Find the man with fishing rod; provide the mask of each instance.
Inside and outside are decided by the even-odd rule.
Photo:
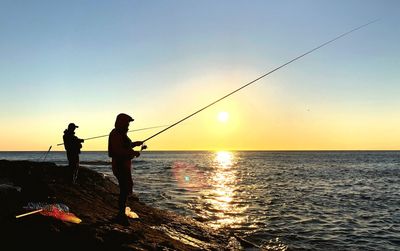
[[[81,153],[82,143],[85,141],[75,136],[75,129],[79,127],[73,123],[69,123],[68,128],[64,131],[63,140],[65,149],[67,154],[67,158],[69,163],[69,175],[68,180],[73,183],[71,184],[76,184],[77,176],[78,176],[79,164],[79,154]]]
[[[124,212],[127,196],[132,193],[131,164],[131,159],[140,155],[140,153],[132,150],[132,147],[143,145],[143,149],[146,147],[142,144],[175,126],[195,115],[213,105],[241,90],[251,85],[284,67],[325,46],[339,39],[373,23],[379,20],[374,20],[372,21],[357,27],[342,34],[328,41],[323,43],[312,49],[300,55],[277,67],[249,82],[220,98],[198,110],[155,134],[142,141],[132,142],[127,135],[129,124],[133,120],[129,115],[123,114],[118,114],[114,129],[109,136],[109,156],[112,157],[112,165],[114,174],[117,178],[120,186],[119,209],[119,215],[127,221],[127,219]]]
[[[140,157],[140,151],[134,151],[133,148],[142,145],[142,149],[146,148],[142,141],[132,142],[127,134],[129,130],[129,123],[135,120],[127,114],[122,113],[117,116],[115,123],[115,128],[109,133],[108,150],[108,154],[112,159],[112,169],[113,173],[117,179],[120,191],[118,202],[118,213],[115,219],[118,223],[125,225],[129,225],[128,219],[125,213],[126,203],[128,196],[132,194],[133,185],[131,171],[131,160],[135,157]]]

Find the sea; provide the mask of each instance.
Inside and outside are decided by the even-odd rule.
[[[222,151],[218,152],[206,151],[144,151],[139,158],[132,160],[132,170],[134,189],[140,200],[154,207],[172,211],[182,215],[196,219],[216,229],[223,229],[259,246],[263,246],[265,250],[400,250],[400,151]],[[41,161],[45,160],[60,165],[67,165],[66,152],[51,152],[46,156],[45,152],[0,152],[0,159]],[[82,152],[80,156],[80,164],[103,174],[116,182],[111,170],[110,160],[106,152]]]

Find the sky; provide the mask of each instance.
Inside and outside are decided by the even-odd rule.
[[[297,1],[243,0],[210,0],[108,1],[0,0],[0,99],[0,151],[46,151],[51,144],[54,150],[64,150],[61,145],[63,132],[71,121],[79,125],[75,135],[85,138],[108,134],[112,130],[117,113],[127,113],[136,120],[130,125],[130,130],[172,124],[261,75],[315,47],[349,30],[375,19],[380,20],[337,41],[285,67],[146,142],[149,150],[400,150],[400,14],[400,0],[301,0]],[[85,141],[83,150],[107,150],[107,137]],[[163,128],[129,133],[131,140],[144,140]],[[229,115],[226,121],[217,119],[221,111]]]

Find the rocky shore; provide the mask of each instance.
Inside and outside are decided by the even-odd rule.
[[[101,174],[86,168],[80,168],[77,184],[69,184],[65,179],[67,167],[46,162],[12,161],[0,160],[0,246],[2,250],[148,250],[240,250],[246,246],[239,239],[221,231],[210,228],[205,225],[190,218],[180,216],[171,212],[160,210],[140,202],[136,196],[129,198],[127,205],[140,216],[137,220],[130,219],[130,226],[124,226],[117,223],[112,219],[117,211],[118,187],[113,182]],[[16,219],[15,216],[27,212],[24,207],[29,203],[61,203],[67,205],[70,211],[83,221],[78,224],[67,222],[37,213]]]

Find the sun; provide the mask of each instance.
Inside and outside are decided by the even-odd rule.
[[[218,120],[221,122],[227,122],[229,118],[229,113],[224,111],[220,112],[218,114]]]

